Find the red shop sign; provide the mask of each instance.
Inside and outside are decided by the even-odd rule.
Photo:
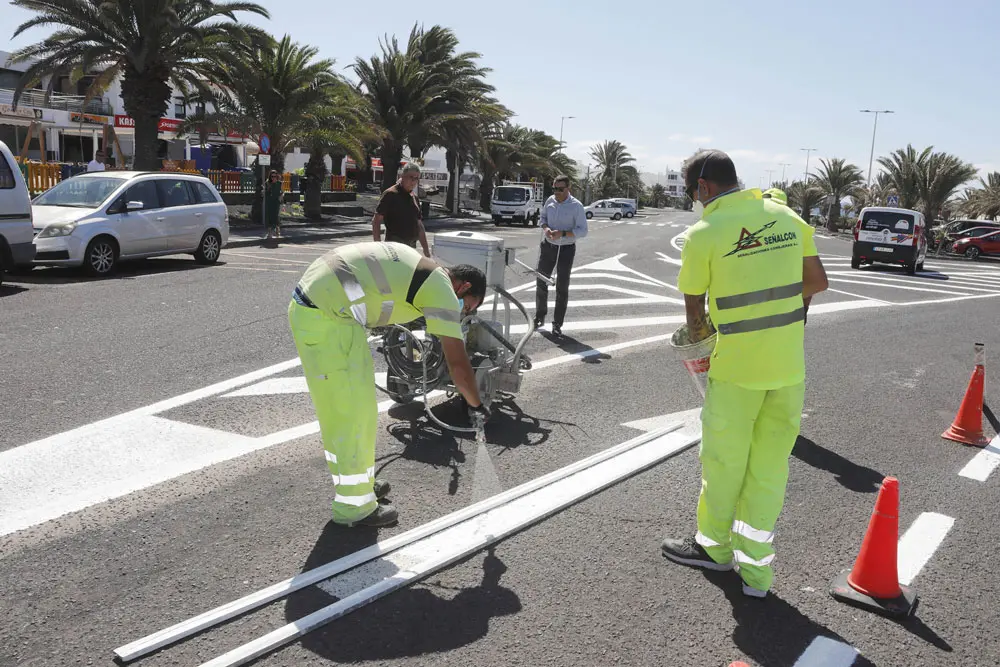
[[[163,132],[174,133],[178,132],[182,125],[182,121],[177,119],[161,118],[158,125],[158,131]],[[114,123],[116,128],[135,128],[135,122],[130,116],[126,115],[116,114],[114,118]]]

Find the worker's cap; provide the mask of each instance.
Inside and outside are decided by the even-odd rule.
[[[777,188],[772,188],[767,190],[762,194],[763,198],[770,199],[775,202],[787,206],[787,196],[785,192]]]

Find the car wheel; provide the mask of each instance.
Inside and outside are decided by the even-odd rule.
[[[634,213],[630,212],[629,212],[625,214],[626,219],[627,218],[631,218],[634,217]]]
[[[965,252],[964,255],[969,258],[975,260],[980,256],[980,249],[974,246],[970,246]]]
[[[532,220],[532,226],[537,227],[539,223],[540,217],[540,213],[536,212]]]
[[[587,213],[586,211],[586,218],[589,220],[593,218],[593,213],[588,211]]]
[[[906,274],[911,275],[915,275],[916,271],[916,267],[917,268],[915,263],[912,263],[905,265]]]
[[[119,250],[117,244],[111,236],[99,236],[91,241],[87,246],[84,256],[83,267],[87,274],[96,277],[102,277],[110,275],[114,270],[117,264]]]
[[[850,265],[852,269],[860,269],[861,264],[860,259],[852,257]]]
[[[221,238],[217,232],[213,230],[209,230],[203,236],[199,245],[198,249],[194,255],[197,263],[208,264],[214,263],[218,260],[221,253]]]
[[[498,218],[494,218],[494,224],[499,227],[501,224],[501,220]]]

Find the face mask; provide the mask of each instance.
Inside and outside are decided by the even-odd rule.
[[[703,215],[704,209],[704,205],[701,200],[701,188],[699,185],[697,193],[698,198],[693,205],[693,212],[699,216],[699,219]]]

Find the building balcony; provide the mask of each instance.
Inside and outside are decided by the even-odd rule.
[[[106,98],[93,98],[85,103],[85,97],[80,95],[70,95],[58,93],[51,93],[47,100],[43,90],[30,89],[23,92],[18,102],[18,108],[33,108],[59,110],[73,112],[106,115],[113,115],[113,110]],[[0,88],[0,104],[7,105],[13,105],[14,90]]]

